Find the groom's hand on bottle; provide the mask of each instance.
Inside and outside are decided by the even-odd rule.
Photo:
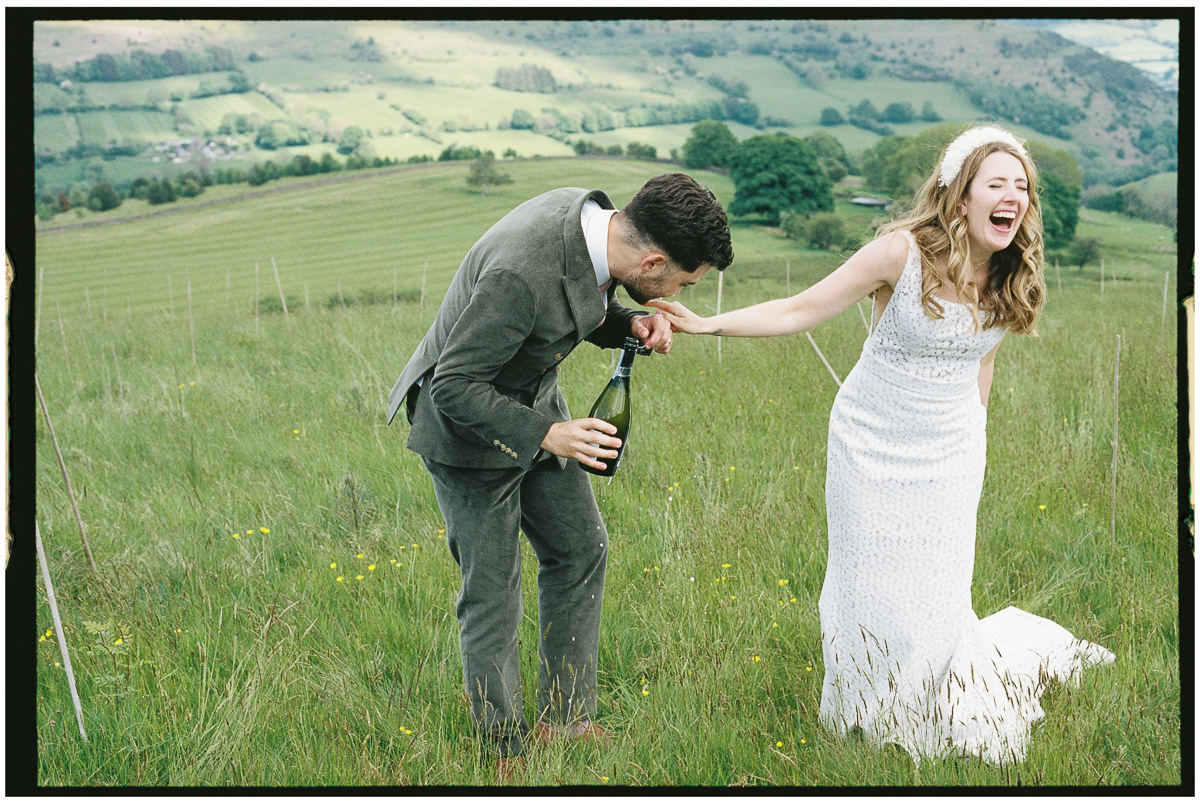
[[[663,354],[668,354],[673,344],[673,334],[671,324],[658,312],[651,314],[645,314],[634,317],[631,322],[631,334],[643,342],[644,347]]]
[[[540,444],[543,449],[559,457],[577,460],[594,468],[603,469],[607,467],[602,459],[616,459],[618,455],[617,448],[621,446],[621,440],[613,435],[617,430],[615,425],[598,418],[584,418],[554,423]]]

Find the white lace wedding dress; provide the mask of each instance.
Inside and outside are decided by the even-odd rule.
[[[975,753],[996,764],[1024,759],[1032,723],[1044,716],[1039,701],[1047,678],[1074,681],[1085,666],[1114,661],[1112,652],[1077,638],[1055,623],[1011,606],[982,620],[973,611],[971,596],[977,509],[984,475],[986,410],[979,400],[979,360],[1003,338],[1002,328],[975,330],[970,308],[944,301],[944,319],[928,319],[920,305],[921,265],[915,242],[908,232],[908,259],[890,300],[836,398],[830,415],[827,480],[828,566],[819,604],[825,669],[820,715],[823,724],[840,734],[859,726],[872,743],[895,742],[915,758]]]

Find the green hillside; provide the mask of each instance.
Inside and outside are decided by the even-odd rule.
[[[935,20],[632,20],[546,21],[40,21],[34,24],[36,190],[67,189],[73,183],[276,160],[293,155],[255,147],[255,130],[273,119],[287,119],[307,132],[303,153],[332,153],[347,126],[361,126],[368,134],[362,153],[385,158],[435,157],[450,145],[469,145],[524,157],[566,155],[580,138],[609,145],[652,144],[664,158],[682,146],[691,123],[723,115],[740,136],[778,129],[802,136],[818,129],[821,111],[829,106],[848,116],[850,108],[867,100],[880,111],[901,100],[920,112],[927,103],[943,120],[965,124],[991,119],[1076,156],[1088,182],[1118,184],[1174,167],[1178,100],[1123,65],[1047,32],[987,21]],[[200,142],[235,140],[238,152],[216,161],[175,165],[154,161],[152,146],[180,137]],[[880,139],[880,131],[844,124],[829,129],[854,157]],[[540,71],[539,82],[501,86],[501,72]],[[886,124],[896,134],[914,134],[928,123],[917,121]],[[230,115],[245,117],[248,131],[221,133]],[[529,116],[526,129],[512,128],[517,111]],[[185,71],[147,80],[138,74]]]

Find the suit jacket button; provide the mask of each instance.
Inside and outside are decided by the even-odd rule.
[[[565,355],[562,353],[557,353],[553,356],[555,361],[560,361],[564,359]]]

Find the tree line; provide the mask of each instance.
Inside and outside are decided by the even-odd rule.
[[[134,50],[126,54],[100,54],[90,59],[75,62],[71,68],[55,68],[48,63],[34,62],[34,81],[60,83],[65,80],[76,82],[112,82],[150,80],[182,75],[238,70],[233,54],[228,49],[210,45],[202,51],[193,53],[176,49],[168,49],[156,55],[142,50]]]
[[[690,169],[728,170],[736,191],[728,207],[730,215],[756,219],[781,228],[785,235],[824,249],[858,247],[834,211],[833,185],[852,173],[861,175],[872,190],[890,198],[910,198],[931,171],[943,145],[958,133],[959,124],[936,125],[912,137],[887,136],[863,152],[859,161],[852,160],[836,137],[820,130],[801,139],[783,132],[756,135],[740,141],[723,121],[705,120],[696,124],[679,152],[672,150],[671,159]],[[42,193],[37,200],[37,213],[45,220],[76,207],[101,211],[119,206],[123,198],[140,198],[157,205],[199,195],[211,184],[246,183],[253,187],[288,176],[302,176],[401,164],[400,160],[369,158],[351,151],[343,164],[328,152],[319,159],[300,154],[284,162],[269,161],[246,168],[189,171],[174,178],[140,177],[121,191],[108,182],[94,182],[90,188]],[[1038,181],[1047,249],[1059,249],[1067,260],[1090,260],[1087,244],[1075,242],[1082,186],[1082,172],[1071,154],[1032,140],[1026,144],[1039,171]],[[467,184],[483,188],[512,181],[496,169],[494,153],[471,146],[449,145],[438,155],[437,162],[474,160]],[[604,147],[580,138],[572,146],[578,155],[603,155],[653,159],[658,157],[655,147],[636,143]],[[1148,217],[1142,196],[1123,192],[1098,197],[1092,206]],[[407,164],[433,161],[431,156],[409,157]],[[518,156],[508,148],[505,159]]]
[[[834,209],[833,184],[851,172],[861,174],[871,189],[891,198],[911,198],[931,171],[944,145],[959,133],[960,124],[935,125],[912,137],[887,136],[865,151],[857,164],[853,163],[838,140],[822,130],[802,139],[783,133],[757,135],[739,142],[727,126],[719,121],[705,121],[694,126],[681,152],[685,168],[726,168],[735,186],[735,196],[729,207],[729,214],[759,218],[771,225],[779,225],[789,237],[805,239],[817,248],[854,247],[857,243],[847,243],[841,221],[829,213]],[[1083,179],[1079,165],[1071,154],[1032,140],[1027,145],[1038,172],[1044,238],[1048,249],[1067,249],[1072,245],[1078,220]]]

